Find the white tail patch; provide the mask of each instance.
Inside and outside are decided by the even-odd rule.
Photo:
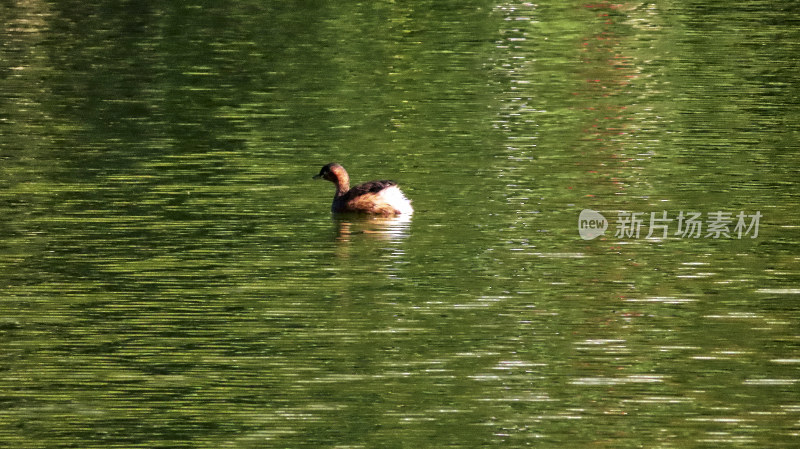
[[[380,191],[379,196],[402,214],[413,214],[413,208],[410,201],[397,186],[391,186]]]

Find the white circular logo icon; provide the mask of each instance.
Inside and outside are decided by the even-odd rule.
[[[608,227],[608,222],[603,215],[596,211],[588,209],[585,209],[580,212],[578,223],[578,229],[580,237],[585,240],[591,240],[601,235],[603,235]]]

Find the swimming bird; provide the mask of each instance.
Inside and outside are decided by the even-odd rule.
[[[372,181],[360,184],[352,188],[349,187],[349,176],[344,168],[336,163],[330,163],[322,167],[314,179],[322,178],[335,184],[336,190],[331,208],[333,213],[353,212],[388,216],[405,214],[409,215],[413,213],[411,203],[400,190],[395,182],[386,180]]]

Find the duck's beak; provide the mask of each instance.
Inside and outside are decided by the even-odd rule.
[[[311,178],[314,179],[319,179],[321,178],[321,174],[316,174],[318,175],[315,175]]]

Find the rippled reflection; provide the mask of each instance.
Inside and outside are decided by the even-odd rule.
[[[334,217],[334,221],[337,225],[338,233],[337,241],[346,243],[350,242],[357,236],[362,236],[366,238],[390,242],[396,242],[407,238],[410,230],[411,220],[411,216],[407,215],[399,215],[394,217],[381,217],[377,216],[373,217],[366,216],[356,217]]]

